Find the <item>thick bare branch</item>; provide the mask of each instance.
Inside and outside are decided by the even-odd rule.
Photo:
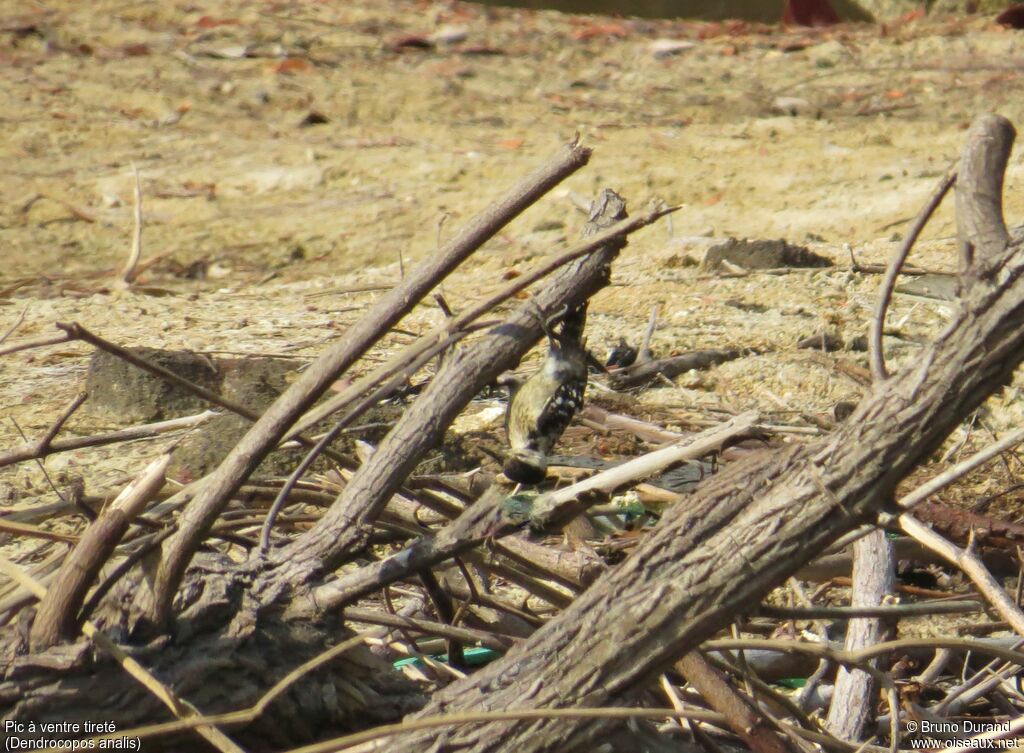
[[[433,257],[421,265],[370,308],[366,315],[299,377],[263,415],[229,454],[193,499],[179,523],[179,532],[165,543],[161,562],[151,593],[142,596],[145,618],[156,627],[162,626],[169,616],[171,601],[192,555],[227,501],[296,420],[313,405],[334,381],[438,283],[504,226],[563,179],[587,163],[591,151],[573,143],[563,148],[554,158],[532,173],[482,213]]]
[[[998,276],[980,276],[965,288],[961,310],[935,344],[926,349],[918,360],[873,390],[834,434],[800,447],[788,448],[768,457],[751,457],[705,483],[684,506],[677,505],[624,563],[591,586],[571,606],[494,664],[436,693],[423,714],[466,710],[595,706],[634,696],[676,659],[699,644],[844,533],[867,521],[891,500],[897,483],[941,442],[979,403],[1007,383],[1024,354],[1024,260],[1006,249],[990,258],[1004,269]],[[609,733],[610,723],[577,721],[471,725],[449,732],[444,745],[466,751],[568,751],[586,748]],[[390,741],[400,749],[422,749],[436,741],[436,733],[420,733]],[[1010,127],[1001,119],[984,118],[976,128],[1004,132]],[[983,225],[970,232],[979,239],[999,234]],[[974,138],[991,146],[995,139]]]
[[[30,633],[30,644],[33,651],[41,651],[61,641],[75,637],[78,632],[77,619],[78,613],[95,578],[135,518],[163,485],[171,455],[168,451],[149,464],[145,470],[124,489],[87,529],[73,551],[69,554],[41,603]]]
[[[969,131],[958,169],[959,178],[956,190],[956,212],[962,259],[961,273],[971,276],[981,276],[989,266],[995,262],[1009,241],[1002,211],[1002,194],[1004,175],[1015,136],[1015,129],[1009,121],[995,113],[976,118]]]
[[[434,565],[475,547],[488,538],[498,539],[517,530],[525,520],[513,521],[502,513],[503,496],[497,487],[493,487],[456,519],[434,536],[418,540],[399,553],[349,573],[314,590],[311,595],[297,598],[290,607],[294,614],[311,615],[322,609],[330,610],[426,567]],[[636,470],[653,473],[669,464],[689,458],[698,458],[720,448],[722,444],[748,430],[757,420],[756,414],[748,413],[737,417],[721,425],[678,441],[675,445],[653,452],[538,500],[534,521],[539,524],[564,522],[580,511],[578,496],[602,489],[615,489],[637,476]]]
[[[295,586],[322,572],[332,569],[364,546],[372,524],[380,510],[429,448],[435,446],[453,419],[480,390],[517,362],[542,335],[542,325],[536,313],[538,307],[547,316],[588,298],[608,282],[611,263],[626,240],[621,238],[608,242],[597,251],[565,268],[529,302],[523,304],[501,325],[491,330],[483,337],[449,357],[435,378],[382,442],[371,459],[360,468],[332,506],[314,528],[270,557],[277,567],[263,582],[275,589],[284,584]],[[595,217],[592,222],[602,228],[615,224],[621,215]]]
[[[207,422],[218,414],[213,411],[205,411],[198,414],[155,423],[137,426],[102,434],[48,441],[49,443],[31,442],[14,449],[0,453],[0,468],[26,460],[46,457],[52,454],[85,448],[154,437],[169,432],[195,428]]]
[[[732,728],[750,748],[755,753],[796,753],[800,749],[784,735],[772,728],[764,714],[750,699],[743,696],[726,680],[725,676],[696,650],[685,655],[676,663],[676,667],[690,683],[697,689],[712,708],[722,714]]]
[[[893,591],[895,578],[895,563],[892,544],[886,539],[884,531],[877,530],[854,544],[853,586],[851,603],[853,607],[875,607],[881,605],[884,598]],[[843,668],[838,673],[826,723],[830,731],[842,740],[858,740],[864,728],[872,721],[877,693],[872,676],[860,669]],[[850,621],[846,637],[845,650],[854,651],[887,640],[891,631],[881,617],[860,617]]]

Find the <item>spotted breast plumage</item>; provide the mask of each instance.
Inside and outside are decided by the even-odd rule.
[[[554,332],[545,324],[549,345],[549,351],[542,365],[511,397],[506,415],[506,428],[511,452],[504,465],[504,474],[513,481],[530,484],[539,483],[546,475],[548,455],[577,412],[582,408],[587,381],[588,357],[582,336],[586,318],[586,302],[568,310],[558,321],[558,331]]]

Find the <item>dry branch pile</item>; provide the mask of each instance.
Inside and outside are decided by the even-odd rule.
[[[1024,356],[1024,262],[1003,223],[1000,192],[1014,131],[1005,119],[987,115],[974,123],[956,173],[946,177],[888,272],[872,334],[873,388],[840,424],[800,427],[815,438],[753,453],[738,445],[745,439],[771,440],[776,430],[748,412],[688,435],[596,409],[585,420],[605,432],[628,432],[659,447],[562,488],[521,495],[483,471],[469,478],[415,473],[471,399],[514,366],[542,336],[542,319],[586,300],[609,281],[609,270],[629,234],[670,212],[660,208],[626,220],[619,198],[607,191],[595,203],[582,242],[543,261],[488,300],[471,304],[327,401],[323,395],[418,303],[490,237],[590,157],[574,142],[522,182],[377,303],[262,413],[208,392],[74,324],[60,324],[68,338],[87,341],[253,422],[216,470],[170,496],[160,496],[170,453],[159,456],[115,501],[97,511],[79,497],[67,504],[91,521],[80,537],[52,535],[29,523],[0,520],[4,533],[53,538],[53,555],[31,571],[0,561],[11,582],[0,594],[3,718],[18,723],[113,721],[119,736],[145,738],[143,749],[287,750],[468,750],[563,751],[602,745],[613,750],[746,749],[764,751],[896,749],[928,723],[968,717],[989,735],[1011,737],[1021,728],[1022,693],[1014,682],[1024,659],[1016,640],[894,639],[901,619],[992,609],[1016,635],[1024,635],[1024,613],[987,569],[995,550],[1020,545],[1014,525],[920,506],[932,493],[1024,440],[1018,431],[894,502],[897,486],[982,402],[1006,383]],[[933,207],[955,181],[962,250],[959,312],[916,363],[890,376],[885,367],[880,335],[893,280]],[[961,567],[981,596],[894,602],[894,561],[926,558],[922,547]],[[340,434],[436,360],[439,366],[377,447],[357,459],[340,450]],[[608,382],[622,388],[736,357],[725,350],[653,362],[645,342],[639,363]],[[852,570],[853,607],[821,607],[791,578],[833,579]],[[288,479],[267,483],[250,477],[269,452],[290,441],[308,453]],[[686,495],[646,481],[718,454],[729,458],[720,474],[698,473]],[[39,440],[0,457],[2,463],[26,462],[72,446],[56,437],[83,397]],[[661,516],[654,528],[628,531],[631,511],[612,500],[629,487]],[[109,443],[201,426],[210,414],[91,438]],[[761,604],[788,579],[800,607]],[[795,698],[768,683],[786,677],[809,677]],[[571,550],[538,535],[565,527],[575,542]],[[21,738],[60,739],[41,728],[17,728]],[[327,475],[308,472],[319,455],[332,465]],[[510,309],[503,305],[533,285],[530,300]],[[815,639],[796,638],[797,623],[814,625]],[[879,527],[907,532],[895,548]],[[987,550],[975,546],[976,528],[988,526]],[[845,645],[828,629],[847,625]]]

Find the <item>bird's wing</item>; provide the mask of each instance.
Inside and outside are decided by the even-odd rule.
[[[531,437],[536,443],[538,448],[542,453],[547,454],[572,420],[574,416],[582,407],[586,382],[582,380],[571,380],[561,385],[546,402],[538,418]]]

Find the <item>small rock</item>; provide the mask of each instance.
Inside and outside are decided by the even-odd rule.
[[[849,56],[849,51],[842,42],[835,40],[829,40],[819,44],[809,47],[806,53],[807,57],[816,67],[823,68],[833,67],[840,63],[844,58]]]
[[[868,352],[868,345],[867,338],[863,335],[859,335],[849,339],[846,344],[847,350],[855,352]]]
[[[752,240],[732,238],[709,249],[704,257],[703,268],[710,270],[721,269],[724,261],[746,269],[768,269],[792,267],[797,268],[807,268],[828,267],[833,265],[832,261],[813,252],[805,247],[791,244],[782,239],[774,240]]]
[[[949,301],[956,300],[959,283],[957,277],[950,275],[925,274],[915,278],[908,279],[897,286],[894,292],[920,296]]]
[[[326,124],[330,122],[330,119],[325,115],[317,111],[310,111],[298,124],[298,128],[304,128],[312,126]]]
[[[194,56],[207,57],[217,59],[241,59],[245,58],[249,55],[250,51],[249,47],[244,45],[230,45],[218,47],[206,46],[194,48],[191,52]]]
[[[205,401],[186,390],[138,368],[115,356],[98,350],[91,358],[86,383],[89,399],[86,409],[91,413],[106,412],[126,422],[163,420],[197,413],[209,407]],[[219,391],[221,377],[213,361],[207,357],[186,351],[170,351],[148,348],[130,348],[131,353],[164,368],[189,381],[211,391]]]
[[[778,113],[795,117],[799,115],[814,115],[816,111],[808,100],[797,97],[778,96],[772,101],[772,110]]]
[[[692,41],[666,38],[660,38],[651,41],[647,47],[648,51],[656,58],[661,58],[673,56],[695,47],[696,43]]]
[[[436,31],[429,35],[428,40],[435,44],[456,44],[465,41],[469,35],[468,29],[463,26],[446,25],[441,27]]]
[[[797,348],[804,349],[822,350],[828,352],[833,352],[843,349],[844,343],[842,339],[834,334],[822,332],[800,339],[797,344]]]

